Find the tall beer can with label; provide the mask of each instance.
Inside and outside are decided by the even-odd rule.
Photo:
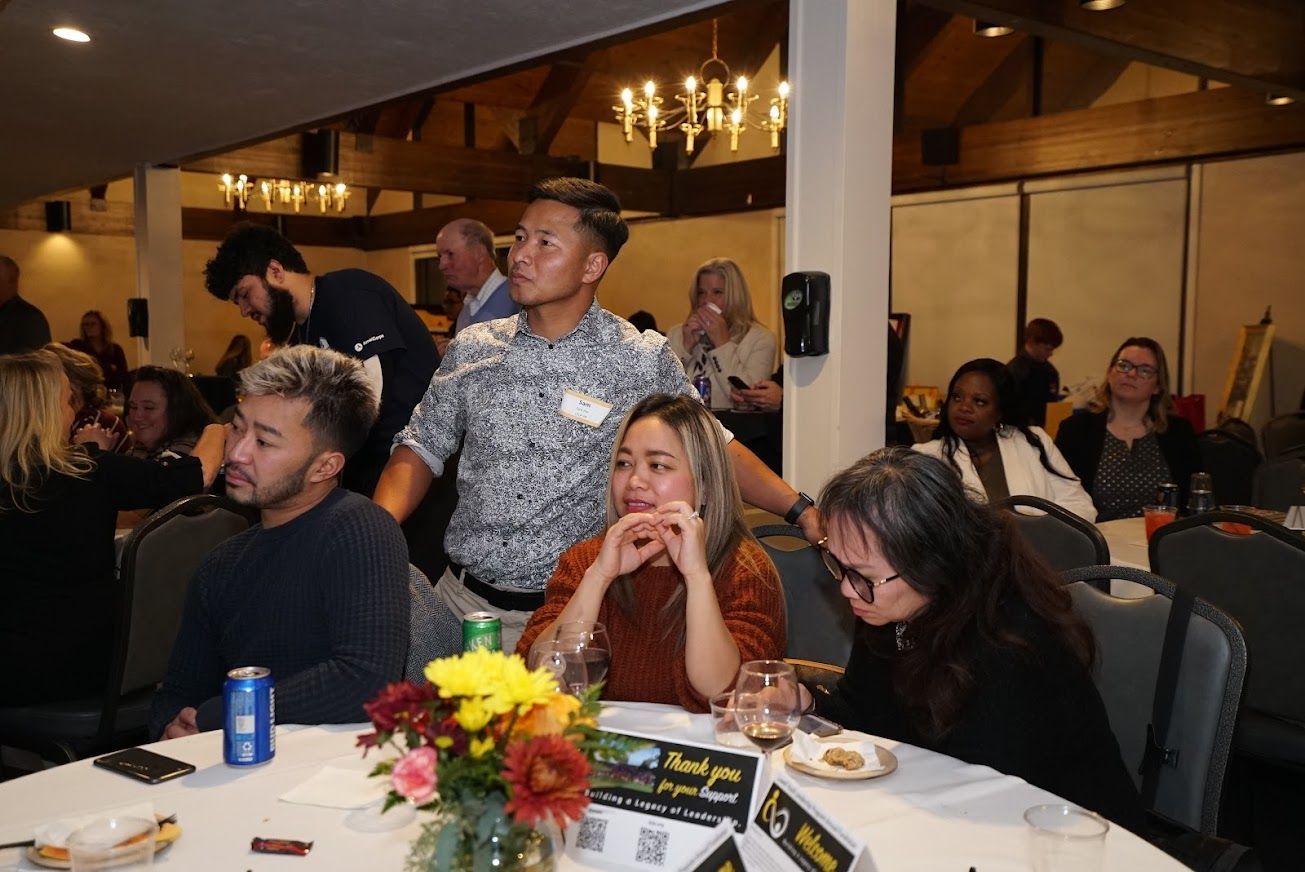
[[[228,672],[223,693],[224,760],[230,766],[255,766],[268,762],[275,756],[275,689],[270,669],[263,667],[239,667]]]
[[[475,612],[465,616],[462,625],[463,648],[464,652],[479,648],[484,648],[493,651],[502,651],[502,643],[501,620],[494,614],[487,612]]]

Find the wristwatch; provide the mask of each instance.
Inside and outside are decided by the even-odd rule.
[[[785,522],[791,525],[796,525],[800,517],[806,509],[815,505],[815,501],[810,496],[803,492],[799,492],[799,496],[797,500],[784,516]]]

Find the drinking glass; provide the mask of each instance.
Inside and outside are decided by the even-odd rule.
[[[1173,522],[1177,519],[1177,510],[1166,505],[1145,505],[1143,509],[1146,537],[1148,542],[1159,528]]]
[[[1035,872],[1098,872],[1103,867],[1105,839],[1110,824],[1098,815],[1066,804],[1050,804],[1031,807],[1023,815],[1029,825],[1028,838],[1029,861]]]
[[[110,817],[97,820],[74,832],[67,841],[71,868],[75,872],[97,872],[108,869],[121,870],[137,870],[152,867],[158,826],[155,821],[136,817]]]
[[[568,690],[578,695],[606,678],[611,656],[611,645],[605,626],[599,622],[567,622],[557,625],[552,637],[565,664],[564,684]]]
[[[712,697],[710,701],[714,735],[718,744],[730,747],[749,747],[749,741],[740,730],[740,726],[736,717],[734,695],[733,691],[725,691]]]
[[[785,743],[789,739],[801,717],[798,684],[793,667],[783,661],[771,660],[760,660],[746,662],[741,666],[735,688],[735,717],[744,735],[763,751],[770,751]]]

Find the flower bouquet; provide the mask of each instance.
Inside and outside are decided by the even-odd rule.
[[[555,829],[580,818],[586,806],[591,759],[612,741],[597,730],[598,686],[578,697],[559,691],[554,674],[547,669],[529,670],[519,656],[475,648],[461,655],[432,661],[424,668],[429,684],[394,683],[364,707],[376,730],[357,739],[363,749],[394,747],[401,756],[379,762],[371,774],[390,777],[391,789],[383,810],[405,802],[436,814],[413,844],[407,870],[552,869]]]

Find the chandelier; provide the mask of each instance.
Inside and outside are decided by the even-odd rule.
[[[733,78],[729,67],[718,55],[718,22],[712,19],[712,56],[701,65],[698,76],[690,76],[684,81],[684,91],[673,96],[682,106],[663,110],[663,97],[658,96],[656,83],[650,80],[644,84],[641,97],[628,87],[620,92],[621,103],[612,107],[627,142],[632,142],[636,126],[643,128],[650,148],[656,149],[658,132],[676,125],[685,136],[685,152],[691,154],[697,137],[705,131],[712,133],[729,132],[731,152],[737,152],[740,135],[751,125],[770,132],[771,149],[779,150],[781,132],[786,128],[790,87],[788,81],[781,81],[765,115],[756,114],[750,107],[760,96],[749,91],[749,79],[740,75],[734,82],[734,90],[726,91],[726,83]]]
[[[305,204],[315,204],[319,212],[324,214],[330,211],[343,212],[351,192],[345,183],[331,184],[282,179],[265,179],[254,181],[242,173],[234,177],[230,174],[223,174],[217,189],[223,194],[225,204],[246,212],[250,198],[257,197],[261,199],[266,210],[289,209],[298,214]]]

